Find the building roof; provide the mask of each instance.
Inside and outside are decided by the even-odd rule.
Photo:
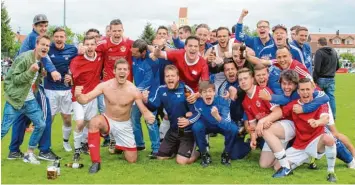
[[[22,43],[25,39],[27,35],[23,35],[16,33],[15,34],[15,40],[20,42],[22,45]]]
[[[309,34],[309,42],[311,46],[312,52],[313,54],[318,48],[317,44],[319,38],[324,37],[327,39],[327,45],[334,48],[355,48],[355,34],[335,34],[337,33],[331,34],[317,34],[319,33],[314,34],[310,33],[312,34]],[[344,40],[349,38],[352,39],[354,39],[353,44],[345,44]],[[334,44],[333,45],[332,40],[335,39],[337,38],[341,39],[341,43],[339,44]]]
[[[179,18],[187,18],[187,14],[188,8],[186,7],[181,7],[179,10]]]

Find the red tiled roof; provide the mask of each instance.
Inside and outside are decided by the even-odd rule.
[[[179,18],[186,18],[187,17],[187,13],[188,9],[187,7],[183,7],[179,9]]]
[[[17,34],[16,32],[15,37],[16,41],[19,41],[22,45],[22,43],[25,39],[27,35],[25,35]]]
[[[340,35],[334,34],[309,34],[310,39],[309,43],[310,43],[312,49],[312,53],[314,53],[318,48],[317,44],[319,38],[324,37],[327,39],[328,43],[327,45],[334,48],[355,48],[355,34],[338,34]],[[342,41],[346,39],[349,38],[354,39],[353,44],[346,44]],[[340,38],[341,40],[341,44],[334,44],[333,45],[332,40],[336,38]]]

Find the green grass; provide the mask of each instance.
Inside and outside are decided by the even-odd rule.
[[[139,153],[139,158],[137,164],[129,164],[123,160],[122,155],[109,155],[106,148],[101,150],[102,164],[102,169],[98,174],[92,175],[88,175],[88,166],[91,164],[89,156],[83,155],[84,168],[80,169],[72,169],[64,167],[64,164],[71,161],[72,153],[66,153],[62,148],[62,136],[60,116],[57,116],[52,128],[52,147],[55,152],[63,158],[61,161],[61,176],[55,180],[47,180],[46,175],[46,167],[48,163],[44,161],[39,165],[26,164],[19,160],[15,161],[10,161],[6,159],[8,154],[8,148],[11,134],[9,134],[2,140],[1,153],[1,170],[2,183],[8,183],[15,184],[19,183],[34,184],[42,183],[46,184],[55,183],[72,183],[89,184],[98,183],[102,184],[107,183],[143,183],[148,184],[159,183],[163,184],[170,183],[178,184],[183,183],[193,183],[205,184],[212,183],[216,184],[225,183],[232,184],[243,183],[251,183],[255,184],[266,183],[277,183],[308,184],[313,183],[322,184],[327,183],[326,178],[326,171],[327,167],[325,157],[316,163],[320,169],[315,171],[307,169],[306,165],[302,166],[295,170],[294,175],[283,179],[274,179],[270,176],[274,173],[272,169],[262,169],[258,167],[259,151],[254,151],[242,160],[232,162],[232,168],[223,167],[220,163],[220,156],[223,145],[223,136],[219,136],[211,139],[212,146],[211,151],[213,163],[210,167],[204,169],[199,165],[199,161],[194,164],[187,166],[180,166],[176,164],[174,160],[161,161],[153,160],[149,160],[147,156],[150,152],[150,145],[146,128],[144,134],[146,142],[147,150]],[[338,130],[348,136],[352,142],[355,140],[355,116],[354,112],[355,108],[355,74],[340,74],[336,76],[337,124]],[[348,169],[343,162],[337,160],[336,167],[336,174],[338,178],[338,183],[345,184],[350,183],[355,184],[355,170]],[[30,134],[26,134],[25,140],[21,150],[26,151]],[[2,107],[4,104],[4,99],[2,99]]]

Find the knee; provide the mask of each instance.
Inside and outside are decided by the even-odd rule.
[[[176,161],[177,164],[182,165],[186,165],[191,163],[187,160],[185,160],[177,158]]]
[[[99,128],[99,124],[100,125],[102,121],[100,117],[100,115],[98,116],[96,116],[92,119],[90,121],[88,125],[89,130],[95,129]]]
[[[265,161],[260,160],[259,162],[259,166],[262,168],[270,168],[272,165],[269,163]]]
[[[137,161],[137,157],[133,157],[131,158],[126,158],[127,162],[130,163],[136,163]]]
[[[333,146],[335,144],[334,139],[334,138],[326,134],[324,134],[323,139],[324,144],[327,146]]]

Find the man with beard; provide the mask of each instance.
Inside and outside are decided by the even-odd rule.
[[[22,158],[25,163],[40,164],[33,152],[39,143],[46,125],[44,119],[44,115],[39,104],[35,98],[34,92],[38,93],[38,86],[42,77],[43,77],[41,59],[47,56],[50,44],[50,38],[46,35],[38,37],[36,42],[35,49],[23,53],[16,58],[12,66],[5,77],[4,85],[4,89],[6,101],[4,108],[3,117],[1,127],[1,132],[2,138],[12,125],[21,115],[25,115],[31,120],[34,125],[34,129],[29,141],[27,153],[23,156],[20,151],[18,158]],[[12,133],[15,134],[23,134],[21,133]]]
[[[79,103],[74,95],[74,91],[76,86],[83,86],[83,93],[85,94],[89,92],[95,88],[100,82],[100,78],[102,67],[103,58],[100,53],[95,51],[97,44],[95,38],[86,36],[83,42],[86,51],[84,55],[80,55],[74,58],[70,64],[70,70],[72,73],[74,84],[72,90],[72,96],[74,115],[74,119],[76,122],[76,127],[74,131],[74,146],[75,150],[73,158],[74,161],[78,161],[80,158],[80,152],[86,152],[81,150],[87,148],[88,144],[82,142],[85,138],[83,140],[83,129],[88,123],[97,113],[97,100],[95,99],[91,101],[84,104]]]
[[[171,125],[162,142],[160,146],[159,151],[157,155],[157,159],[162,160],[172,158],[176,153],[176,162],[179,164],[190,164],[194,162],[197,158],[199,154],[195,149],[194,140],[191,128],[197,117],[186,117],[187,113],[191,107],[189,107],[186,101],[185,93],[186,89],[193,90],[180,81],[179,83],[179,72],[177,68],[173,65],[167,65],[165,69],[165,81],[166,85],[160,86],[153,94],[146,90],[143,94],[143,100],[147,105],[149,109],[154,110],[158,108],[162,105],[166,111],[168,115]]]
[[[72,104],[71,97],[72,99],[71,90],[71,85],[72,81],[71,77],[71,73],[69,69],[69,65],[71,61],[78,53],[77,48],[73,45],[65,44],[66,40],[66,34],[63,28],[57,27],[53,32],[53,37],[54,43],[52,43],[48,54],[56,68],[61,74],[63,80],[60,82],[55,82],[48,74],[44,80],[44,86],[46,94],[50,102],[52,117],[52,122],[57,113],[61,113],[61,115],[63,122],[62,130],[63,134],[63,146],[66,152],[69,152],[73,150],[68,142],[71,132],[71,118]]]
[[[307,43],[308,35],[308,29],[305,27],[304,27],[301,26],[296,29],[296,33],[295,38],[291,43],[291,45],[293,45],[297,47],[301,52],[301,57],[303,58],[304,62],[304,64],[308,70],[308,71],[311,75],[313,73],[312,60],[312,55],[311,48],[308,42]]]
[[[224,73],[227,79],[223,82],[218,90],[218,95],[222,97],[229,93],[230,97],[230,111],[231,119],[237,124],[239,136],[238,135],[234,144],[233,149],[230,154],[231,160],[244,158],[249,152],[250,148],[249,144],[244,142],[243,132],[244,132],[248,125],[246,119],[243,118],[244,114],[244,110],[242,106],[242,101],[246,93],[240,89],[237,77],[237,64],[230,58],[226,58],[223,65]],[[236,90],[231,90],[234,88]]]
[[[244,44],[249,47],[255,51],[257,57],[261,56],[259,54],[262,49],[267,46],[274,44],[274,39],[273,41],[272,37],[269,32],[270,30],[269,22],[265,20],[262,20],[258,21],[257,25],[257,32],[258,36],[257,37],[253,37],[249,36],[243,32],[243,20],[247,15],[249,10],[243,9],[238,21],[236,28],[235,37],[237,41],[246,43]]]
[[[271,90],[266,87],[265,88],[254,85],[254,79],[250,70],[246,68],[244,68],[238,71],[238,80],[241,88],[246,94],[242,104],[247,116],[251,132],[251,140],[250,145],[252,149],[256,148],[256,137],[262,137],[266,142],[263,147],[260,157],[259,163],[260,167],[265,168],[273,167],[277,172],[272,176],[275,178],[280,178],[292,174],[291,168],[286,158],[285,148],[290,140],[293,139],[295,134],[293,122],[288,120],[282,120],[278,121],[282,116],[281,108],[277,105],[263,100],[258,97],[259,92],[264,91],[270,94],[272,94]],[[275,163],[276,159],[279,163]]]
[[[296,114],[293,110],[294,105],[298,104],[299,105],[310,102],[313,98],[312,94],[313,94],[315,88],[314,84],[309,78],[304,78],[299,81],[298,86],[298,92],[300,96],[300,99],[291,102],[283,107],[283,116],[292,119],[294,122],[296,130],[296,135],[295,140],[292,147],[288,148],[286,153],[287,155],[287,161],[289,161],[294,168],[303,164],[304,163],[309,161],[310,157],[313,157],[319,159],[325,154],[326,156],[328,167],[328,172],[327,181],[332,182],[336,182],[336,178],[335,176],[334,169],[336,157],[336,148],[334,140],[332,136],[325,132],[325,126],[329,121],[328,107],[325,103],[315,111],[305,114]]]
[[[205,135],[211,133],[219,133],[225,136],[225,147],[221,156],[221,163],[226,166],[231,166],[231,161],[230,154],[231,154],[238,131],[237,126],[235,122],[231,120],[229,102],[220,96],[216,96],[215,85],[209,82],[201,82],[199,87],[199,91],[202,97],[203,98],[198,98],[194,105],[193,105],[196,111],[192,114],[193,119],[197,115],[196,121],[192,127],[192,131],[194,135],[195,140],[201,154],[201,165],[205,167],[209,166],[212,161],[210,155],[207,150],[208,145]]]
[[[133,132],[132,124],[130,120],[130,114],[133,103],[136,103],[147,122],[151,124],[155,121],[155,117],[144,105],[142,101],[142,95],[132,82],[127,81],[130,71],[129,64],[125,59],[121,58],[114,63],[114,71],[115,77],[98,85],[91,91],[83,94],[83,89],[85,92],[85,87],[81,86],[77,86],[75,89],[75,96],[78,102],[82,104],[86,104],[93,101],[98,95],[103,94],[106,106],[106,111],[104,115],[97,115],[90,121],[89,128],[89,136],[88,138],[90,150],[90,155],[92,163],[91,167],[89,169],[89,173],[96,173],[101,169],[100,148],[100,134],[103,135],[111,134],[113,139],[115,140],[115,147],[120,150],[123,150],[125,159],[130,163],[136,163],[138,155]],[[118,94],[122,96],[117,96]]]

